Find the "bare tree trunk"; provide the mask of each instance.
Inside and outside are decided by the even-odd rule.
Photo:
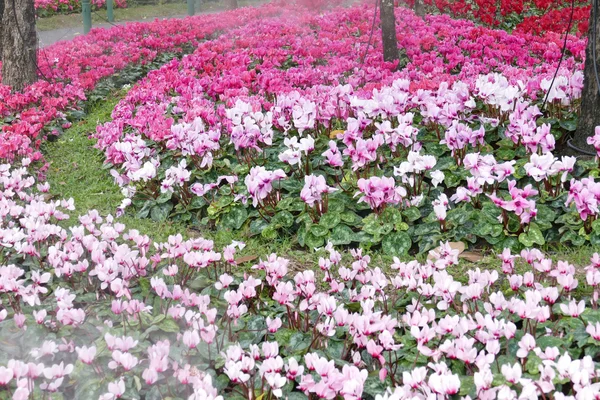
[[[422,0],[415,0],[414,9],[416,15],[422,17],[425,15],[425,8],[423,3]]]
[[[587,138],[594,135],[595,126],[600,126],[600,89],[597,84],[595,70],[593,52],[595,47],[596,63],[600,72],[600,11],[595,14],[596,24],[596,37],[594,42],[594,10],[592,9],[590,20],[588,35],[588,42],[586,50],[586,58],[584,70],[584,86],[582,96],[582,100],[578,122],[578,126],[573,139],[573,144],[578,148],[593,151],[593,147],[587,144]]]
[[[236,9],[238,8],[238,4],[237,0],[228,0],[228,9],[231,10]]]
[[[2,83],[12,87],[15,91],[20,91],[27,85],[32,83],[37,80],[37,37],[35,27],[35,19],[34,0],[4,0],[4,12],[2,18],[2,58],[3,62],[2,69]]]
[[[0,0],[0,61],[2,61],[2,47],[3,49],[2,42],[2,34],[3,28],[2,21],[4,12],[5,4],[5,0]]]
[[[397,43],[396,28],[396,20],[394,12],[394,0],[381,0],[380,9],[380,14],[382,35],[384,56],[384,60],[389,62],[394,61],[399,59],[399,55]]]

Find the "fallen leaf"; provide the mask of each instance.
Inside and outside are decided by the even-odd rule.
[[[331,132],[329,136],[331,140],[332,139],[336,139],[339,134],[343,134],[344,132],[344,130],[335,130]]]
[[[464,259],[471,262],[477,262],[483,259],[483,255],[481,253],[466,251],[468,252],[464,252],[459,255],[459,258]]]
[[[459,257],[465,250],[465,244],[462,242],[448,242],[449,246],[454,250],[458,250],[459,253]],[[441,249],[441,246],[438,246],[438,247],[430,251],[427,258],[428,260],[432,260],[433,259],[432,252],[436,252],[439,253]]]
[[[459,254],[464,252],[465,250],[465,244],[462,242],[448,242],[449,246],[454,250],[458,250],[459,252]]]
[[[258,256],[254,255],[246,255],[248,256],[243,256],[236,259],[235,258],[235,263],[237,264],[241,264],[252,261],[258,258]]]
[[[50,193],[46,193],[43,195],[44,201],[46,201],[47,202],[51,200],[56,196]]]

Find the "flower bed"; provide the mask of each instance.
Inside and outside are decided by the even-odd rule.
[[[0,270],[0,339],[9,343],[0,355],[0,387],[14,399],[41,398],[49,394],[61,398],[184,398],[189,399],[306,398],[399,400],[468,396],[472,398],[594,398],[600,390],[597,356],[600,346],[600,314],[597,301],[600,281],[600,255],[594,254],[583,278],[569,262],[554,262],[533,248],[514,255],[506,249],[500,256],[503,271],[478,269],[456,272],[458,251],[444,244],[424,262],[395,260],[385,274],[362,250],[352,250],[346,258],[329,244],[316,265],[294,272],[288,259],[272,254],[263,256],[248,273],[241,273],[237,259],[245,245],[237,241],[219,250],[212,241],[198,238],[185,241],[178,235],[161,244],[91,210],[68,231],[59,225],[74,202],[45,200],[48,184],[37,184],[24,168],[0,165],[0,245],[3,249]],[[574,294],[586,281],[591,298],[586,300]]]
[[[34,5],[37,17],[45,17],[57,14],[70,14],[72,13],[81,12],[82,5],[80,0],[35,0]],[[95,9],[106,9],[106,0],[91,0],[91,6]],[[126,8],[127,4],[126,0],[113,0],[113,8]]]
[[[600,391],[600,312],[598,308],[600,255],[594,254],[586,268],[551,259],[535,248],[548,242],[599,243],[597,164],[552,155],[566,133],[574,129],[574,115],[582,85],[581,65],[586,42],[573,38],[568,43],[570,54],[552,89],[549,84],[560,54],[561,36],[552,32],[541,37],[490,30],[440,15],[421,20],[408,11],[398,9],[403,68],[381,63],[379,34],[367,50],[372,8],[358,7],[318,15],[273,5],[261,9],[93,32],[95,43],[85,38],[51,47],[41,71],[62,78],[59,84],[36,83],[19,95],[1,87],[0,114],[4,120],[2,156],[13,162],[0,165],[0,344],[0,387],[4,397],[83,399],[303,399],[388,400],[444,398],[594,399]],[[198,47],[192,55],[170,62],[135,85],[96,135],[118,182],[141,217],[173,218],[270,238],[287,235],[306,247],[321,247],[314,262],[308,255],[301,266],[278,254],[260,254],[253,264],[240,241],[218,248],[212,240],[174,236],[163,244],[93,210],[85,210],[69,230],[63,227],[74,201],[50,199],[48,183],[36,180],[34,162],[43,134],[54,129],[49,124],[66,116],[101,79],[134,64],[143,64],[190,42]],[[458,265],[458,252],[446,239],[498,247],[499,268],[483,270]],[[380,247],[397,258],[375,265],[368,250]],[[239,24],[216,40],[202,42],[202,38]],[[600,152],[600,128],[590,141]],[[407,254],[412,249],[424,253],[419,261]],[[268,18],[283,11],[284,18]]]
[[[590,10],[589,0],[531,0],[527,1],[517,0],[422,0],[429,13],[436,11],[449,14],[455,18],[466,18],[491,26],[531,33],[541,34],[547,32],[554,32],[564,34],[568,29],[573,5],[573,19],[570,31],[584,36],[588,29]],[[403,1],[413,7],[414,0]]]
[[[21,93],[13,93],[9,87],[0,85],[0,160],[12,160],[26,155],[36,161],[42,158],[39,148],[46,135],[58,133],[70,124],[68,114],[80,109],[87,93],[93,90],[100,81],[121,71],[128,66],[149,64],[163,53],[180,53],[185,49],[230,28],[240,26],[264,16],[277,15],[282,9],[272,4],[256,8],[245,8],[225,13],[199,16],[175,20],[158,20],[147,23],[133,23],[108,29],[94,29],[88,35],[78,37],[68,42],[61,42],[39,51],[39,72],[45,78],[28,87]]]
[[[576,163],[573,157],[556,158],[551,152],[575,126],[575,112],[582,87],[581,62],[586,42],[572,38],[568,45],[575,56],[566,60],[553,89],[548,92],[548,109],[540,111],[560,54],[560,35],[551,34],[541,37],[490,30],[443,16],[429,16],[424,22],[406,9],[398,9],[398,36],[405,55],[401,71],[380,62],[380,41],[374,40],[374,50],[362,61],[369,33],[370,8],[361,6],[317,16],[302,13],[283,21],[275,17],[232,31],[217,40],[202,43],[194,54],[164,66],[134,87],[113,111],[114,120],[99,128],[95,136],[126,196],[121,208],[134,204],[140,217],[149,216],[158,221],[170,218],[272,239],[284,234],[303,247],[318,248],[327,243],[381,248],[390,255],[403,255],[411,250],[424,252],[447,240],[518,250],[535,244],[600,242],[600,226],[593,224],[598,210],[578,213],[584,191],[576,194],[577,179],[589,175],[596,163]]]

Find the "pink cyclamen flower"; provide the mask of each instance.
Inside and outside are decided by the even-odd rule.
[[[330,193],[336,190],[335,188],[329,187],[326,183],[325,177],[321,175],[317,176],[313,175],[306,175],[305,178],[305,184],[300,194],[301,199],[307,203],[311,207],[315,205],[315,203],[320,203],[322,199],[322,195],[325,194]]]
[[[271,333],[275,333],[282,325],[282,320],[278,317],[274,319],[272,319],[269,317],[267,317],[266,320],[267,327],[269,332]]]
[[[94,346],[90,346],[89,348],[85,346],[81,346],[83,347],[77,347],[75,348],[77,352],[79,358],[83,363],[87,364],[91,364],[95,357],[96,353],[96,347]]]

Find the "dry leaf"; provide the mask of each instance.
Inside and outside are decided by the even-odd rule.
[[[460,255],[462,253],[465,251],[465,244],[462,242],[449,242],[450,247],[454,250],[458,250]]]
[[[454,250],[458,250],[459,254],[459,257],[465,250],[465,244],[462,242],[448,242],[449,246]],[[430,251],[427,258],[428,260],[432,260],[433,258],[431,254],[433,252],[437,252],[439,253],[441,249],[441,246],[438,246],[438,247]]]
[[[466,251],[468,252],[464,252],[459,255],[459,258],[464,259],[470,262],[477,262],[483,259],[483,255],[481,253]]]
[[[255,255],[246,255],[248,256],[243,256],[236,259],[235,258],[235,263],[237,264],[241,264],[249,262],[257,259],[259,257]]]
[[[336,139],[339,134],[343,134],[344,132],[344,130],[335,130],[331,132],[329,136],[331,140],[332,139]]]

